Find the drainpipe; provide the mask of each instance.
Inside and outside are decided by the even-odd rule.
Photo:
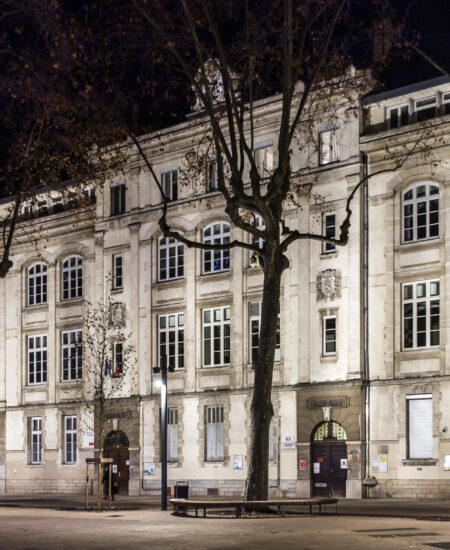
[[[368,225],[369,221],[368,202],[368,159],[366,153],[362,153],[363,173],[363,260],[363,331],[364,335],[363,348],[364,374],[365,400],[365,477],[363,484],[369,480],[369,466],[370,454],[369,450],[370,442],[370,391],[369,368],[369,327],[368,308],[369,304],[368,299]],[[367,488],[365,497],[367,497]]]

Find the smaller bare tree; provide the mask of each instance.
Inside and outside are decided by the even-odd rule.
[[[87,409],[86,417],[90,416],[93,420],[93,429],[95,436],[95,441],[101,457],[103,457],[104,449],[106,413],[114,400],[129,395],[134,383],[135,348],[131,339],[131,334],[126,327],[126,315],[125,304],[113,300],[110,290],[110,277],[107,277],[106,291],[103,299],[94,303],[86,302],[85,307],[83,337],[79,344],[83,351],[83,396]]]

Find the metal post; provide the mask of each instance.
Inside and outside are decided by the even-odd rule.
[[[98,464],[98,500],[97,498],[98,511],[101,511],[102,507],[102,465],[100,461]]]
[[[112,482],[112,462],[108,467],[108,510],[109,510],[111,506],[111,502]]]
[[[161,434],[161,508],[162,512],[167,510],[167,355],[163,354],[161,358]]]
[[[88,503],[89,487],[89,463],[86,463],[86,481],[85,500],[85,509],[87,512],[88,507]]]

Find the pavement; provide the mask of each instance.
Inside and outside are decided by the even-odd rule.
[[[344,516],[331,514],[323,516],[291,515],[283,518],[275,515],[247,515],[240,519],[221,513],[206,518],[180,517],[155,509],[125,510],[102,513],[56,509],[2,507],[0,511],[0,549],[11,550],[139,550],[329,550],[417,550],[450,549],[450,521],[423,521],[409,518]]]
[[[338,516],[390,517],[450,521],[450,501],[431,499],[339,499],[338,510]],[[14,494],[0,494],[0,507],[62,510],[67,511],[85,511],[84,495],[64,494],[26,494],[22,495]],[[160,510],[160,497],[150,496],[119,496],[111,504],[111,510],[126,511],[151,510],[156,511]],[[92,511],[96,508],[97,501],[95,496],[89,496],[89,506]],[[335,513],[335,505],[331,505],[326,509],[331,516]],[[306,513],[306,507],[300,507],[292,510],[301,513]],[[226,497],[215,497],[215,499],[227,501]],[[170,512],[172,507],[168,499],[168,507]],[[202,497],[191,497],[197,500],[202,500]],[[208,497],[209,501],[213,497]]]

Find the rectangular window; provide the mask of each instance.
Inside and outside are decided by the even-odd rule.
[[[250,340],[250,357],[253,364],[256,360],[259,342],[259,338],[261,318],[261,302],[250,302],[249,305]],[[275,350],[274,355],[274,361],[280,361],[280,316],[278,315]]]
[[[41,384],[46,383],[47,379],[47,335],[33,335],[27,337],[27,361],[28,381],[28,385]]]
[[[178,176],[177,169],[169,169],[161,173],[161,183],[164,194],[166,200],[169,201],[177,200],[178,196]]]
[[[77,329],[75,330],[63,331],[61,334],[62,368],[62,381],[75,381],[82,378],[82,329]]]
[[[27,283],[28,290],[27,297],[27,305],[31,306],[43,304],[47,302],[47,266],[43,263],[37,263],[28,268]]]
[[[73,464],[77,462],[77,417],[73,415],[69,416],[63,416],[64,438],[64,462],[68,464]]]
[[[113,347],[113,375],[118,376],[123,374],[123,342],[114,342]]]
[[[440,284],[439,280],[434,280],[415,283],[405,283],[402,288],[403,292],[403,349],[416,349],[439,346],[440,342]]]
[[[339,159],[337,134],[338,128],[336,127],[327,127],[319,131],[319,164],[323,165],[337,161]]]
[[[336,355],[336,338],[337,334],[336,325],[336,316],[324,316],[323,319],[323,355]]]
[[[122,254],[112,255],[112,287],[114,290],[123,288],[123,258]]]
[[[420,395],[406,395],[408,410],[408,459],[424,459],[433,457],[433,407],[431,394],[424,394]]]
[[[30,442],[30,464],[38,464],[42,463],[42,417],[31,417],[30,420],[29,430]]]
[[[206,446],[205,461],[224,461],[224,406],[205,406],[205,426]]]
[[[230,306],[203,310],[203,366],[222,366],[230,363]]]
[[[184,249],[183,244],[171,237],[161,237],[158,244],[159,282],[166,281],[183,277],[184,271]]]
[[[443,114],[450,114],[450,92],[449,92],[442,94],[442,108]]]
[[[168,407],[168,420],[167,447],[167,460],[170,462],[178,462],[178,409],[174,407]]]
[[[255,160],[258,172],[261,178],[265,178],[270,176],[272,174],[273,170],[274,155],[273,150],[273,141],[269,141],[261,143],[254,145],[254,152]]]
[[[122,181],[115,182],[110,185],[110,208],[111,216],[121,214],[125,212],[125,206],[126,188],[125,181],[121,180]]]
[[[415,105],[416,116],[418,121],[422,121],[430,119],[436,117],[436,111],[437,101],[435,96],[424,98],[425,99],[416,100]]]
[[[335,211],[330,213],[324,213],[323,218],[323,225],[322,234],[329,238],[336,238],[336,215]],[[336,251],[336,245],[328,242],[323,242],[322,253],[328,253]]]
[[[205,174],[206,192],[213,192],[218,190],[218,181],[217,166],[217,162],[215,158],[211,158],[206,160],[205,167]]]
[[[409,107],[408,103],[403,105],[399,105],[388,109],[388,114],[389,128],[395,128],[407,125],[409,122]]]
[[[161,364],[163,354],[167,354],[167,362],[168,366],[178,369],[184,368],[184,313],[176,313],[172,314],[158,316],[159,334],[159,359]]]

